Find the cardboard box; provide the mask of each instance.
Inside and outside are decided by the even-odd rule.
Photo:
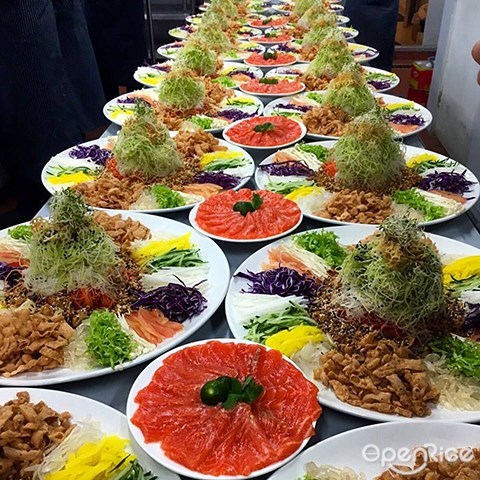
[[[429,91],[431,84],[433,73],[433,64],[431,60],[427,60],[425,61],[415,61],[412,65],[410,75],[409,85],[411,89],[419,90],[424,91]]]

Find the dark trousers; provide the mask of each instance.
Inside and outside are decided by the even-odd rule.
[[[360,33],[355,41],[375,48],[379,50],[380,54],[378,58],[370,62],[372,66],[388,70],[392,68],[396,30],[398,18],[399,0],[346,0],[345,9],[345,15],[351,19],[351,26],[357,29]]]
[[[37,211],[48,196],[41,184],[40,176],[43,166],[54,154],[81,141],[86,131],[96,128],[105,123],[102,113],[104,98],[97,67],[87,29],[82,0],[0,0],[0,163],[18,197],[21,215],[27,218]]]

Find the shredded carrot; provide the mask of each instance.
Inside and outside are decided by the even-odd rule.
[[[114,300],[104,292],[100,290],[91,288],[82,288],[74,291],[71,295],[72,300],[75,305],[79,308],[83,308],[87,307],[95,309],[102,308],[112,308],[115,304],[115,300]]]

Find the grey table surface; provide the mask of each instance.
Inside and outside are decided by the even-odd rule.
[[[50,388],[77,394],[97,400],[125,413],[128,394],[131,386],[141,371],[145,368],[146,363],[121,372],[117,372],[97,378],[54,386]],[[342,413],[329,408],[324,408],[323,414],[317,425],[316,434],[310,441],[308,447],[322,440],[345,431],[372,424],[375,422]],[[467,213],[449,222],[428,228],[427,231],[463,242],[480,248],[480,235]],[[188,343],[202,339],[217,338],[232,338],[225,316],[224,303],[205,325],[183,343]],[[218,245],[222,248],[229,262],[231,273],[248,257],[269,242],[261,242],[249,244],[235,244],[217,241]],[[328,226],[327,224],[305,218],[297,231]],[[188,224],[188,211],[163,216]],[[253,158],[257,164],[273,152],[267,151],[251,151]],[[405,144],[422,147],[423,146],[417,137],[411,137],[405,140]],[[115,135],[119,128],[112,124],[102,136]],[[38,213],[42,216],[48,214],[48,206],[46,204]],[[255,187],[252,180],[246,187]]]

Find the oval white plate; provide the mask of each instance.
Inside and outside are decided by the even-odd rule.
[[[418,127],[417,129],[410,132],[401,134],[396,131],[396,136],[399,138],[404,138],[415,135],[429,127],[433,119],[433,117],[429,110],[417,103],[413,102],[416,110],[414,113],[411,109],[408,113],[413,113],[416,115],[420,115],[425,121],[423,125]],[[398,103],[403,103],[408,104],[412,101],[399,97],[382,93],[378,93],[374,95],[378,98],[382,98],[386,105]],[[274,108],[283,103],[288,102],[289,98],[281,98],[272,101],[265,106],[263,116],[269,116],[274,115]],[[307,132],[307,136],[314,139],[323,140],[337,140],[339,137],[323,135]],[[326,91],[318,91],[319,94],[324,94]],[[305,93],[299,95],[304,96],[307,94]]]
[[[27,391],[30,395],[30,402],[35,403],[42,401],[49,407],[60,413],[67,411],[71,413],[73,422],[82,422],[88,420],[92,420],[99,423],[102,431],[108,435],[116,435],[122,438],[130,439],[130,446],[131,450],[137,457],[140,464],[146,471],[150,471],[163,480],[180,480],[179,476],[155,462],[147,455],[143,451],[131,436],[129,431],[127,417],[117,410],[100,402],[78,395],[59,391],[35,388],[36,389],[16,388],[2,388],[0,391],[0,405],[15,399],[17,393]]]
[[[253,243],[264,242],[274,240],[285,236],[290,234],[296,230],[302,222],[303,218],[303,214],[301,214],[298,222],[291,228],[282,233],[267,237],[260,238],[256,239],[233,239],[225,237],[218,236],[210,233],[204,230],[200,227],[196,221],[196,216],[198,211],[199,205],[197,205],[189,212],[189,221],[193,228],[203,235],[207,236],[215,240],[233,243]]]
[[[209,265],[208,280],[209,290],[204,296],[208,301],[207,308],[197,316],[183,323],[184,329],[173,337],[164,341],[152,351],[140,356],[133,360],[117,366],[115,370],[110,368],[101,368],[85,371],[77,371],[66,368],[60,368],[38,372],[24,373],[10,378],[0,377],[0,385],[11,386],[40,386],[58,384],[106,375],[135,366],[153,359],[177,345],[189,337],[205,324],[216,311],[222,302],[226,292],[228,279],[230,274],[230,268],[224,253],[211,239],[199,234],[189,226],[173,220],[151,215],[110,210],[109,213],[114,214],[119,213],[125,218],[129,217],[141,223],[152,230],[152,233],[165,233],[179,236],[190,232],[192,242],[199,247],[201,255]],[[0,231],[0,237],[6,236],[8,228]]]
[[[195,32],[195,31],[199,28],[194,25],[189,24],[188,27],[190,27],[192,31],[192,32],[190,32],[181,27],[176,27],[169,30],[168,33],[171,37],[177,40],[184,40],[188,38],[189,37],[191,33]],[[183,26],[187,28],[187,25]]]
[[[400,460],[402,452],[411,451],[419,447],[428,446],[431,454],[455,450],[465,447],[479,447],[480,427],[475,425],[454,425],[443,422],[423,422],[419,423],[393,423],[369,426],[348,431],[324,440],[306,450],[293,461],[280,469],[271,476],[269,480],[289,480],[303,478],[305,474],[305,465],[309,462],[340,467],[348,467],[359,473],[363,472],[367,479],[373,479],[397,463],[412,466],[413,462],[404,462]],[[428,453],[425,447],[418,450],[421,455]],[[388,459],[393,453],[396,457],[393,461]],[[407,480],[412,477],[406,474],[403,478]],[[414,460],[411,455],[409,460]]]
[[[269,70],[265,75],[266,78],[273,77],[286,77],[299,76],[307,70],[309,65],[305,63],[300,63],[291,68],[294,70],[298,70],[299,74],[295,74],[281,73],[285,70],[289,69],[284,67],[279,67]],[[382,90],[374,90],[378,93],[386,92],[396,87],[400,82],[400,78],[396,74],[380,69],[372,67],[367,66],[363,66],[363,68],[367,74],[370,73],[374,74],[375,73],[391,76],[392,81],[388,87]]]
[[[133,76],[136,81],[148,88],[150,88],[158,86],[168,72],[161,71],[156,69],[151,66],[141,66],[143,67],[138,67]],[[167,65],[172,67],[173,63],[172,61],[167,61],[162,65]],[[145,75],[150,75],[149,80],[145,80]]]
[[[480,185],[478,180],[472,172],[461,164],[456,162],[458,164],[454,167],[442,168],[439,170],[453,170],[459,174],[465,171],[465,175],[468,181],[474,182],[471,190],[467,195],[469,199],[463,206],[464,210],[448,216],[435,220],[421,223],[422,226],[429,226],[449,221],[460,216],[472,208],[476,203],[480,196]],[[406,145],[404,145],[405,151],[405,158],[408,159],[423,154],[431,154],[443,159],[449,158],[434,152],[422,148]],[[318,216],[308,212],[302,211],[304,216],[311,219],[335,225],[364,225],[364,224],[341,221]],[[257,167],[254,178],[256,186],[260,189],[266,189],[265,185],[269,182],[269,176]],[[335,145],[336,141],[325,141],[321,142],[312,142],[311,145],[322,145],[327,148],[331,148]],[[272,163],[275,154],[272,154],[263,160],[259,165],[263,165]],[[436,169],[434,168],[422,174],[432,173]],[[299,179],[304,177],[298,177]]]
[[[263,146],[265,147],[258,146],[254,146],[244,145],[235,142],[230,139],[228,133],[230,129],[237,124],[244,120],[238,120],[240,121],[234,122],[224,129],[223,135],[226,140],[234,145],[241,146],[239,147],[260,150],[265,150],[280,149],[298,142],[305,136],[306,132],[306,127],[302,123],[295,120],[301,128],[301,133],[300,137],[290,142],[281,145],[273,146]]]
[[[152,443],[145,443],[143,435],[140,429],[134,425],[130,420],[137,409],[137,405],[134,400],[138,392],[149,385],[155,372],[161,367],[166,359],[172,354],[176,352],[192,346],[205,344],[211,341],[216,341],[224,343],[254,343],[247,341],[241,341],[233,339],[209,339],[190,343],[176,348],[152,362],[141,372],[132,386],[128,397],[126,414],[129,425],[130,431],[138,444],[150,457],[167,468],[184,476],[201,480],[241,480],[256,477],[270,472],[285,464],[298,455],[308,442],[309,438],[303,442],[297,451],[287,458],[255,472],[247,476],[232,476],[226,475],[212,476],[193,471],[171,460],[165,455],[158,442]],[[293,364],[287,357],[283,358]]]
[[[263,78],[263,71],[259,68],[250,66],[236,62],[224,62],[222,67],[217,73],[218,76],[228,76],[237,70],[240,71],[247,71],[253,74],[257,79]],[[242,83],[231,79],[236,83],[236,87],[225,87],[228,88],[238,88]],[[228,73],[222,73],[228,70]]]
[[[319,388],[319,402],[323,405],[342,412],[355,416],[381,422],[410,422],[414,421],[425,422],[430,420],[460,422],[480,422],[480,411],[450,411],[438,406],[432,406],[432,412],[430,416],[423,418],[408,418],[397,415],[385,414],[353,406],[339,400],[332,390],[326,388],[319,382],[314,382]],[[244,339],[245,330],[232,303],[232,298],[235,293],[239,293],[241,289],[245,287],[247,281],[234,277],[239,272],[249,270],[257,273],[261,268],[261,263],[267,259],[268,250],[281,243],[290,241],[290,238],[282,238],[260,249],[244,261],[235,272],[231,280],[225,301],[226,318],[230,329],[234,337],[240,340]],[[356,226],[329,227],[322,229],[316,229],[308,231],[333,231],[339,238],[338,242],[344,245],[354,245],[375,231],[376,226]],[[440,254],[480,255],[480,249],[471,246],[442,236],[427,233],[428,237],[437,245]]]
[[[120,115],[113,115],[113,111],[120,105],[122,105],[121,99],[128,97],[138,92],[146,93],[150,97],[155,100],[159,98],[155,88],[150,88],[128,93],[115,98],[106,103],[103,109],[103,113],[108,120],[117,125],[122,126],[128,117],[133,114],[135,104],[124,104],[125,112]],[[233,94],[236,97],[249,98],[253,103],[249,105],[237,106],[231,106],[225,105],[221,106],[221,110],[234,109],[244,110],[250,113],[262,114],[264,106],[262,101],[255,96],[239,92],[234,89]],[[226,126],[207,129],[205,131],[212,133],[220,133]],[[228,99],[224,99],[224,103],[228,101]]]
[[[62,190],[66,186],[58,186],[57,188],[48,181],[48,176],[47,171],[58,164],[70,166],[82,166],[95,167],[95,165],[87,159],[76,159],[69,156],[68,152],[77,147],[71,147],[51,158],[48,163],[44,166],[41,176],[42,182],[44,186],[51,195],[57,191]],[[219,144],[228,148],[228,151],[239,151],[249,162],[248,166],[241,168],[248,169],[248,174],[242,175],[239,185],[233,189],[237,190],[245,186],[253,175],[255,168],[255,164],[253,159],[249,153],[240,147],[234,146],[223,140],[219,139]],[[135,210],[127,210],[124,212],[131,212],[159,214],[175,212],[191,209],[195,204],[191,204],[173,208],[157,209]],[[99,138],[99,139],[79,144],[83,146],[97,145],[103,148],[107,145],[109,138]],[[95,207],[91,207],[100,210],[110,210],[108,209],[102,209]]]

